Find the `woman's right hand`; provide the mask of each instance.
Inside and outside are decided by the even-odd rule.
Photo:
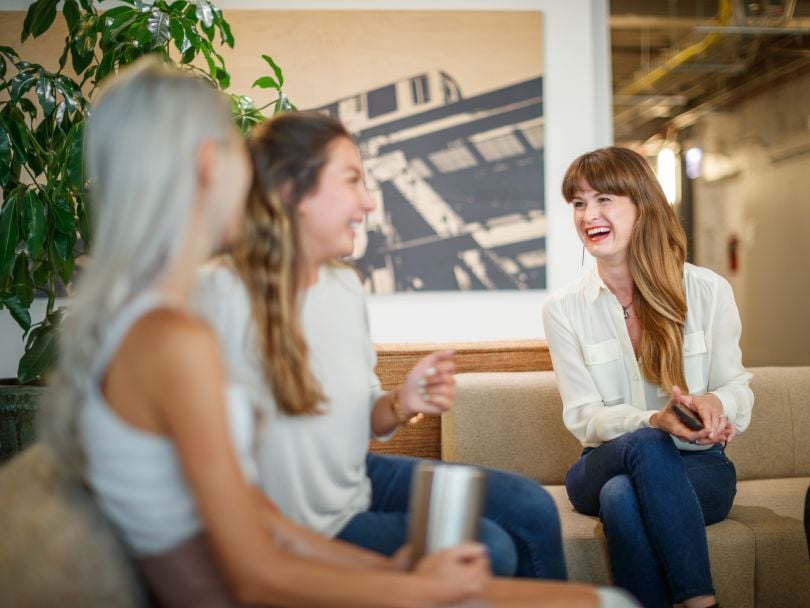
[[[414,574],[424,579],[429,579],[436,583],[436,593],[435,598],[437,605],[460,601],[480,594],[491,577],[490,565],[486,547],[479,543],[468,542],[449,549],[442,550],[426,556],[419,561],[415,567]]]

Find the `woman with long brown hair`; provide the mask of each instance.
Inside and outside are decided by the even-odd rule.
[[[376,357],[370,340],[362,286],[354,270],[336,261],[351,254],[356,232],[375,204],[365,186],[359,147],[339,122],[317,113],[295,112],[279,116],[260,126],[250,139],[256,177],[248,209],[247,235],[228,263],[217,263],[202,274],[197,295],[198,308],[218,331],[232,377],[251,390],[265,407],[258,452],[262,487],[287,516],[328,537],[339,539],[390,556],[406,542],[410,478],[418,459],[368,453],[368,438],[389,436],[416,414],[438,415],[454,403],[453,354],[437,351],[417,363],[400,388],[383,392],[374,371]],[[508,472],[487,470],[487,494],[481,533],[496,574],[562,580],[566,578],[558,515],[550,495],[535,481]]]
[[[735,469],[724,453],[724,445],[749,425],[753,399],[749,375],[741,364],[740,321],[730,284],[714,272],[686,263],[686,234],[645,159],[629,149],[610,147],[584,154],[572,163],[563,179],[562,194],[572,207],[575,230],[597,266],[581,280],[551,295],[544,305],[544,326],[564,405],[564,423],[583,445],[583,454],[568,472],[566,482],[569,498],[578,512],[602,517],[615,583],[633,592],[645,607],[669,606],[678,601],[690,608],[715,606],[704,526],[726,518],[736,491]]]

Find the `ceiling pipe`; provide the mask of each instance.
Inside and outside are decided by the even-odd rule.
[[[699,41],[679,51],[667,59],[659,66],[622,88],[617,94],[627,96],[639,94],[660,80],[679,66],[687,62],[691,59],[703,53],[721,40],[721,35],[717,33],[710,33]],[[731,21],[732,11],[732,0],[719,0],[718,11],[715,21],[722,26],[726,25]]]

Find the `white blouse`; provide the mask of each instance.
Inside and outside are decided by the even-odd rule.
[[[620,304],[594,269],[579,281],[552,294],[545,302],[543,313],[545,331],[563,402],[563,422],[585,447],[595,447],[604,442],[649,425],[649,419],[665,400],[655,404],[648,403],[645,394],[645,381],[632,346]],[[749,426],[754,397],[749,387],[751,376],[742,366],[740,346],[741,323],[731,287],[725,279],[708,269],[685,263],[684,276],[687,304],[687,314],[684,332],[684,373],[689,394],[700,395],[710,391],[723,403],[724,413],[740,434]],[[668,392],[658,388],[658,397],[664,397]]]

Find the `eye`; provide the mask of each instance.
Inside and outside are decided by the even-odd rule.
[[[581,209],[585,207],[585,203],[582,201],[576,200],[571,202],[572,206],[576,209]]]
[[[606,196],[600,196],[598,199],[599,202],[609,202],[611,201],[610,197]]]

